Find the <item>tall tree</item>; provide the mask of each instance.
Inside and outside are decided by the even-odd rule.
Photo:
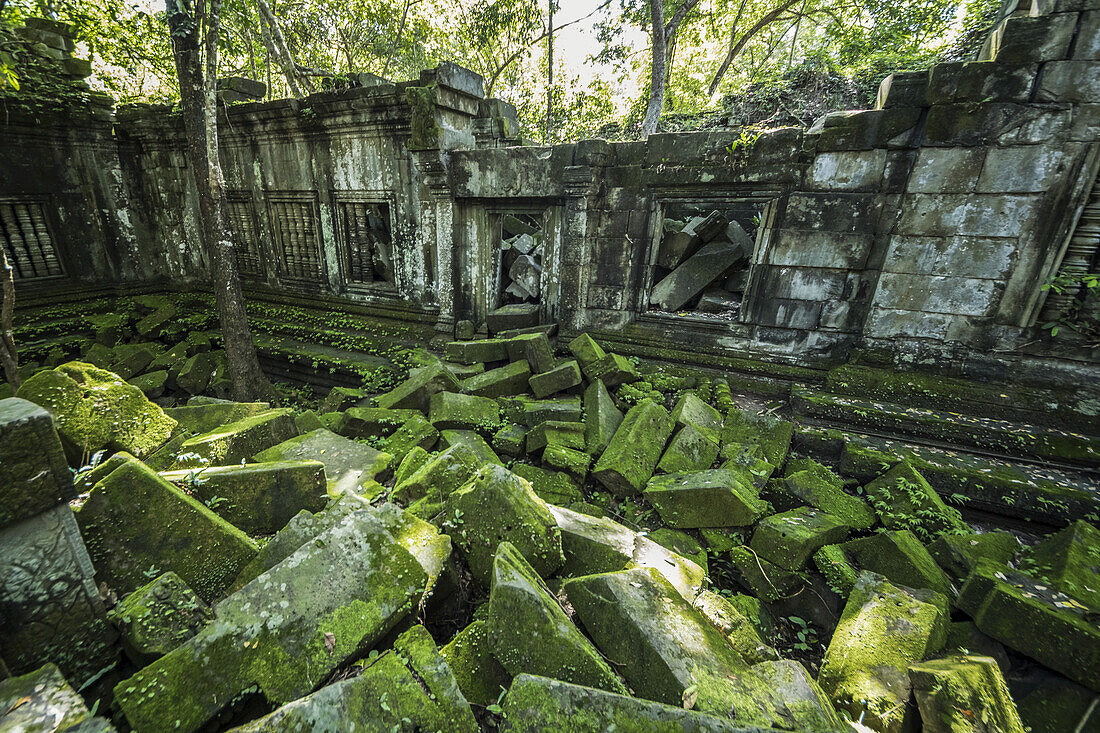
[[[13,269],[4,250],[0,248],[0,278],[2,278],[2,298],[0,298],[0,352],[0,361],[2,365],[5,378],[14,391],[21,385],[21,379],[18,370],[18,352],[15,344],[12,321],[15,295],[14,278]]]
[[[656,132],[661,111],[664,104],[667,76],[668,49],[675,44],[676,35],[688,13],[698,4],[699,0],[682,0],[678,2],[671,18],[666,23],[664,0],[649,0],[650,12],[651,39],[650,92],[645,116],[642,126],[642,135],[647,136]]]
[[[180,91],[180,105],[183,117],[189,158],[198,193],[202,236],[209,255],[215,294],[234,399],[248,400],[267,393],[270,387],[260,367],[253,343],[241,290],[233,240],[226,218],[226,192],[218,145],[216,93],[220,0],[185,0],[166,0],[167,21],[171,38]]]

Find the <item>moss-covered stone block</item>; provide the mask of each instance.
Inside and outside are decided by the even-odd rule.
[[[580,450],[585,449],[585,425],[581,422],[571,422],[552,420],[548,420],[537,425],[528,431],[525,445],[527,453],[537,453],[543,450],[549,445],[553,445]]]
[[[669,705],[541,677],[524,674],[514,679],[503,705],[509,729],[515,733],[542,733],[547,730],[563,733],[593,733],[605,731],[630,731],[634,733],[752,733],[721,716],[714,716],[683,708],[683,704]]]
[[[730,562],[742,583],[758,598],[769,603],[774,603],[784,599],[793,597],[804,590],[810,584],[807,576],[801,572],[788,571],[758,556],[756,552],[747,546],[738,546],[728,552]]]
[[[417,606],[429,577],[418,562],[369,512],[353,512],[215,607],[216,618],[190,640],[114,687],[115,700],[133,729],[197,731],[251,687],[269,703],[279,706],[308,694],[333,671],[364,654]],[[381,689],[370,692],[375,704]],[[421,688],[416,682],[407,689]]]
[[[946,641],[944,647],[940,652],[940,656],[951,656],[955,655],[972,656],[982,656],[994,658],[1003,671],[1007,671],[1012,668],[1012,664],[1008,656],[1004,645],[981,632],[972,621],[957,621],[948,624]]]
[[[488,437],[500,427],[500,408],[497,402],[486,397],[448,392],[438,392],[430,398],[429,420],[439,430],[454,429],[474,430]]]
[[[167,388],[168,376],[168,372],[163,370],[144,373],[129,379],[129,383],[141,390],[144,395],[150,400],[154,400],[162,396]]]
[[[584,484],[593,458],[588,453],[552,443],[546,446],[542,456],[543,463],[548,467],[564,473],[579,484]]]
[[[139,461],[131,459],[97,482],[76,516],[97,576],[120,595],[129,593],[166,571],[173,571],[205,601],[212,602],[220,597],[241,570],[257,552],[257,545],[243,533],[196,500],[163,479]]]
[[[1013,694],[1021,720],[1033,733],[1062,733],[1066,731],[1079,731],[1083,733],[1099,733],[1100,723],[1095,704],[1096,693],[1060,675],[1041,667],[1035,667],[1025,681],[1026,685],[1019,688],[1013,686]]]
[[[705,433],[717,444],[720,439],[720,431],[723,422],[722,415],[715,409],[702,400],[693,392],[685,392],[676,403],[672,411],[672,418],[677,425],[691,426]]]
[[[464,444],[472,450],[480,464],[492,463],[499,465],[504,465],[502,461],[482,435],[472,430],[443,430],[440,434],[440,444],[446,448],[459,444]]]
[[[7,398],[0,401],[0,465],[4,466],[0,474],[0,527],[37,515],[71,498],[73,494],[73,481],[61,442],[54,425],[53,417],[42,407],[23,399]]]
[[[501,694],[511,684],[511,677],[492,654],[489,643],[488,624],[485,619],[475,619],[465,628],[458,632],[450,642],[440,649],[440,653],[454,674],[456,682],[469,702],[476,705],[485,706],[496,703]]]
[[[467,560],[473,578],[486,585],[490,583],[494,556],[499,543],[506,540],[517,548],[541,576],[547,577],[564,563],[561,533],[545,502],[536,495],[528,482],[501,466],[489,464],[481,467],[467,483],[445,498],[444,526]]]
[[[800,731],[843,731],[843,724],[831,702],[802,664],[793,660],[768,660],[755,664],[745,671],[735,675],[731,681],[732,690],[731,717],[734,723],[743,726],[758,726],[772,730],[792,729]]]
[[[929,553],[940,567],[953,578],[960,581],[965,579],[980,559],[984,558],[1008,564],[1022,547],[1012,532],[994,530],[990,532],[942,535],[927,546]]]
[[[680,428],[668,445],[657,466],[657,470],[666,473],[679,473],[703,471],[711,468],[718,456],[719,446],[707,433],[691,425],[687,425]]]
[[[163,478],[185,490],[233,525],[251,535],[264,535],[276,533],[298,512],[304,510],[314,512],[323,509],[328,499],[324,464],[316,461],[285,461],[181,470],[161,473]]]
[[[593,338],[586,333],[582,333],[569,342],[568,347],[570,352],[581,366],[584,367],[594,363],[606,357],[607,353]]]
[[[758,496],[756,490],[729,470],[715,469],[701,472],[668,474],[651,478],[644,492],[645,497],[657,510],[663,521],[669,526],[677,528],[728,527],[752,525],[765,513],[767,506]]]
[[[444,348],[445,359],[463,364],[489,363],[503,361],[508,358],[507,339],[486,339],[484,340],[456,341],[447,343]]]
[[[364,389],[337,386],[332,388],[321,403],[318,410],[321,414],[344,411],[360,405],[370,396]]]
[[[506,418],[532,428],[543,422],[550,421],[581,422],[583,416],[581,400],[578,396],[561,396],[544,400],[526,399],[517,405],[517,414],[508,416],[509,408],[504,408]]]
[[[512,361],[519,361],[526,360],[529,365],[532,374],[540,374],[551,370],[555,364],[554,352],[546,333],[540,332],[519,335],[507,340],[506,347],[508,358]]]
[[[705,619],[655,569],[638,568],[629,570],[585,576],[568,580],[563,585],[563,591],[589,635],[604,654],[613,660],[630,660],[620,670],[637,695],[668,704],[684,704],[685,696],[696,695],[694,709],[728,715],[732,698],[731,678],[746,668],[746,664],[721,633]]]
[[[962,588],[956,601],[957,607],[971,617],[980,630],[1018,652],[1095,691],[1100,691],[1100,627],[1095,623],[1094,612],[1084,605],[1028,575],[989,560],[980,560]]]
[[[385,444],[387,452],[394,456],[394,461],[401,461],[410,450],[417,447],[430,451],[438,442],[440,434],[436,427],[423,416],[417,413],[406,420],[400,428],[387,438]]]
[[[392,409],[372,407],[351,407],[341,413],[337,411],[329,411],[324,414],[344,414],[343,424],[341,433],[346,437],[354,438],[387,437],[391,435],[409,420],[417,416],[424,417],[420,411],[413,409]]]
[[[590,381],[602,381],[607,388],[638,381],[640,377],[633,363],[628,359],[618,354],[609,353],[593,362],[583,365],[584,376]]]
[[[217,367],[217,360],[214,352],[203,352],[190,357],[184,361],[175,377],[176,385],[186,392],[193,395],[202,393],[207,387]]]
[[[570,360],[557,365],[546,371],[538,374],[533,374],[529,379],[530,388],[536,397],[541,399],[572,388],[582,384],[582,377],[580,367],[576,360]]]
[[[6,712],[0,720],[0,731],[7,733],[94,733],[114,730],[104,720],[92,717],[82,698],[68,683],[56,665],[49,663],[27,674],[0,680],[0,708]]]
[[[949,598],[954,598],[954,591],[950,580],[915,535],[907,530],[878,533],[865,538],[855,539],[840,545],[846,556],[858,567],[879,574],[893,583],[911,588],[932,590]]]
[[[827,585],[840,597],[847,598],[858,577],[859,571],[849,560],[841,547],[837,545],[826,545],[813,554],[814,565],[825,578]]]
[[[323,428],[284,441],[252,456],[251,460],[259,463],[270,462],[312,460],[323,464],[330,495],[346,492],[369,494],[371,499],[379,493],[375,481],[385,479],[392,471],[393,457],[388,453],[377,450],[367,445],[345,438]]]
[[[768,483],[777,468],[766,460],[759,445],[747,443],[741,444],[727,444],[720,449],[721,468],[733,471],[742,477],[747,482],[760,489]]]
[[[525,454],[526,439],[528,434],[528,428],[514,423],[509,423],[492,435],[491,444],[496,453],[514,458],[519,458]]]
[[[114,358],[109,369],[123,379],[129,380],[147,370],[149,366],[158,354],[158,350],[151,345],[143,344],[128,344],[115,347],[112,353]]]
[[[660,574],[686,599],[694,598],[703,586],[705,570],[693,561],[606,517],[589,515],[568,508],[550,505],[549,509],[561,529],[563,549],[566,561],[558,573],[564,577],[590,575],[627,569],[635,567],[651,568]]]
[[[874,480],[865,485],[864,490],[870,504],[887,529],[911,529],[922,541],[929,542],[944,533],[969,533],[969,528],[955,509],[946,506],[941,498],[925,479],[906,461],[902,461]]]
[[[572,503],[584,500],[584,495],[573,478],[563,472],[550,470],[529,464],[517,463],[511,467],[512,472],[529,482],[536,494],[546,502],[560,506],[567,506]]]
[[[846,524],[829,514],[810,507],[800,507],[793,510],[767,517],[759,522],[751,540],[750,545],[761,557],[789,571],[797,571],[803,568],[812,555],[823,547],[841,542],[848,536],[850,529]]]
[[[179,449],[174,468],[180,469],[239,464],[259,453],[295,437],[298,433],[290,408],[281,408],[266,411],[228,424],[185,440]]]
[[[585,389],[583,400],[583,420],[585,427],[585,450],[592,455],[600,455],[606,448],[623,419],[623,414],[617,407],[602,381],[596,380]]]
[[[389,409],[413,409],[428,414],[429,402],[432,395],[442,392],[461,392],[462,386],[458,379],[447,369],[440,364],[436,363],[421,370],[388,392],[375,398],[376,406]]]
[[[530,367],[526,361],[517,361],[467,378],[462,381],[463,388],[469,394],[482,397],[493,398],[522,394],[528,391],[528,381],[531,375]]]
[[[690,559],[706,571],[708,566],[706,548],[697,540],[685,532],[665,527],[661,527],[645,533],[646,537],[679,555]]]
[[[909,667],[909,675],[925,732],[930,733],[979,733],[996,731],[1006,733],[1024,733],[1025,729],[1003,676],[995,660],[989,657],[973,656],[954,656],[914,664]]]
[[[512,676],[523,673],[537,674],[569,682],[626,694],[626,687],[588,639],[577,629],[543,581],[521,554],[509,542],[500,542],[493,563],[487,627],[489,646],[493,655]]]
[[[760,446],[762,457],[775,467],[781,467],[789,450],[794,430],[794,424],[766,414],[756,414],[734,408],[726,415],[721,432],[722,457],[727,459],[730,445],[737,450],[741,444],[752,444]]]
[[[208,404],[188,404],[184,406],[164,409],[167,415],[177,421],[179,428],[186,430],[195,435],[203,434],[229,424],[270,411],[270,403],[264,402],[240,403],[236,402],[219,402]]]
[[[827,474],[812,470],[804,470],[786,474],[782,481],[784,490],[799,501],[815,507],[836,517],[854,529],[867,530],[875,523],[875,514],[865,502],[857,497],[845,493],[839,479],[831,471]]]
[[[667,409],[647,398],[629,410],[593,470],[593,477],[614,494],[624,498],[641,492],[653,474],[673,429],[673,423]]]
[[[167,441],[176,426],[176,422],[146,398],[140,389],[128,384],[114,374],[82,362],[70,362],[51,370],[43,370],[23,382],[15,396],[42,406],[53,415],[70,464],[83,465],[83,457],[101,450],[126,451],[140,458],[149,455]]]
[[[896,586],[869,571],[859,575],[827,650],[818,680],[835,705],[874,730],[899,733],[914,722],[915,712],[909,705],[911,686],[908,674],[909,665],[930,657],[944,645],[948,604],[944,596],[928,591],[914,591]]]
[[[1079,520],[1029,549],[1025,559],[1035,575],[1047,580],[1056,588],[1100,612],[1100,530],[1083,520]],[[1010,558],[1005,558],[1002,550],[1000,561],[1005,562]]]
[[[467,444],[459,443],[437,454],[396,483],[391,494],[391,499],[407,506],[419,500],[430,497],[434,502],[440,504],[454,491],[462,486],[471,479],[482,464],[477,455]]]
[[[213,618],[213,611],[173,572],[168,572],[136,590],[125,598],[108,613],[108,619],[118,628],[126,654],[136,666],[142,667],[171,651],[192,637]]]
[[[778,653],[761,634],[756,626],[747,618],[725,597],[712,591],[703,589],[697,596],[689,600],[694,608],[723,634],[732,646],[748,664],[755,664],[766,661],[772,661],[780,658]]]

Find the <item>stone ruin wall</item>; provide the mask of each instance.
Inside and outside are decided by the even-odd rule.
[[[1038,325],[1051,315],[1042,282],[1070,260],[1066,250],[1100,168],[1100,7],[1098,0],[1038,0],[997,27],[980,62],[939,64],[927,72],[894,75],[883,82],[877,109],[829,114],[809,129],[784,128],[756,135],[734,130],[654,135],[642,142],[585,141],[548,147],[520,144],[513,108],[483,96],[480,77],[449,63],[423,73],[419,80],[228,108],[221,122],[223,158],[246,288],[256,297],[362,308],[382,316],[431,323],[446,332],[461,318],[480,323],[501,301],[501,220],[522,213],[543,228],[539,306],[543,321],[558,321],[566,334],[585,330],[627,352],[719,365],[743,358],[814,366],[842,362],[854,347],[882,351],[899,363],[949,365],[962,376],[1075,381],[1095,377],[1096,351],[1037,343]],[[0,203],[46,232],[59,266],[19,285],[23,302],[39,303],[94,290],[179,287],[205,280],[206,257],[198,243],[197,208],[179,121],[167,108],[132,106],[71,119],[37,121],[9,118],[0,150]],[[663,223],[669,212],[753,209],[753,244],[736,314],[661,312],[648,306]],[[393,251],[386,278],[357,276],[352,261],[354,222],[388,217]]]

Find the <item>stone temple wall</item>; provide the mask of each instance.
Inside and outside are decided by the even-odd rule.
[[[480,77],[448,63],[411,82],[387,83],[293,100],[235,105],[224,111],[220,126],[230,208],[245,286],[253,296],[344,303],[387,317],[433,323],[443,332],[464,318],[481,325],[492,310],[516,298],[506,293],[516,222],[540,231],[534,280],[539,317],[569,333],[585,330],[625,351],[713,365],[746,358],[813,366],[841,362],[855,346],[908,364],[952,365],[961,376],[1008,376],[1048,380],[1094,374],[1097,351],[1043,341],[1039,326],[1051,316],[1044,281],[1068,261],[1067,247],[1094,188],[1100,153],[1100,0],[1032,0],[995,29],[981,59],[884,79],[876,109],[828,114],[809,129],[729,130],[654,135],[642,142],[587,141],[550,147],[523,144],[515,135],[515,109],[484,96]],[[119,108],[114,120],[8,121],[0,155],[0,206],[40,205],[60,269],[19,284],[23,299],[38,303],[67,289],[194,286],[207,279],[180,122],[166,107]],[[669,266],[665,239],[686,221],[715,212],[747,233],[743,270],[726,275],[727,260],[686,273]],[[712,287],[687,305],[663,310],[653,306],[655,286],[674,272]],[[1072,257],[1096,267],[1097,248],[1084,252],[1078,235]]]

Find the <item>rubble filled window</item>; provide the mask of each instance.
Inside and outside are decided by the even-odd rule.
[[[742,201],[666,202],[659,209],[660,225],[656,233],[655,251],[652,255],[647,306],[651,311],[713,315],[731,319],[738,317],[747,282],[756,233],[767,201],[747,199]]]
[[[540,299],[544,237],[541,214],[516,213],[500,215],[500,267],[499,276],[500,306],[519,303],[538,303]]]
[[[393,258],[393,242],[389,204],[384,202],[352,201],[341,201],[338,206],[340,231],[343,243],[344,270],[349,284],[374,284],[393,285],[395,281]]]
[[[13,269],[15,279],[22,280],[61,276],[64,272],[53,241],[49,233],[42,204],[37,201],[0,201],[0,238],[9,262]]]

